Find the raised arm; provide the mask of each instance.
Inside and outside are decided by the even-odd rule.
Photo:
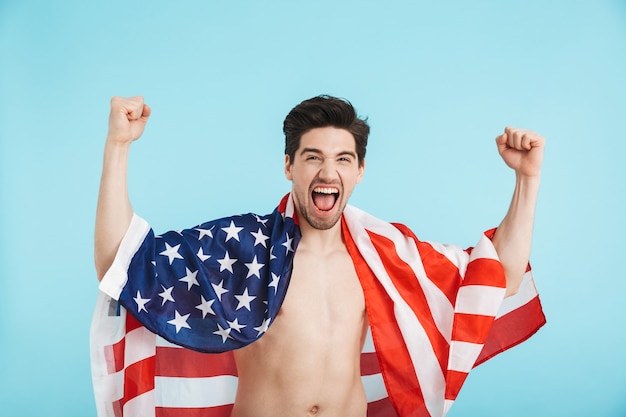
[[[96,216],[94,251],[94,259],[98,279],[101,280],[112,263],[120,243],[125,234],[133,215],[133,211],[128,194],[127,180],[128,156],[131,143],[142,135],[150,113],[150,108],[144,102],[142,97],[133,97],[129,98],[113,97],[111,101],[111,109],[109,121],[109,129],[105,145],[103,167]]]
[[[528,265],[530,253],[535,209],[540,181],[540,169],[542,165],[545,139],[536,133],[531,131],[507,127],[504,132],[496,138],[498,150],[505,163],[516,172],[516,183],[511,203],[508,211],[498,228],[493,239],[493,243],[504,268],[507,284],[506,296],[516,294]]]

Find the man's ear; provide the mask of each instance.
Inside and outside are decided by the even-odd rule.
[[[291,181],[293,180],[292,171],[292,163],[291,163],[289,155],[285,155],[285,170],[284,168],[285,175],[287,180]]]
[[[362,164],[359,166],[358,171],[359,171],[358,174],[357,178],[356,183],[360,183],[364,175],[365,167],[365,159],[363,159]]]

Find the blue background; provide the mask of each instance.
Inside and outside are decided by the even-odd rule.
[[[135,210],[161,231],[188,226],[223,215],[249,211],[270,212],[290,185],[283,177],[282,119],[297,102],[323,92],[348,98],[373,126],[365,176],[351,202],[378,216],[410,225],[422,239],[473,245],[483,230],[498,225],[508,206],[515,178],[498,156],[494,140],[506,124],[540,131],[548,141],[535,229],[532,262],[549,324],[529,341],[475,369],[448,416],[626,416],[626,275],[623,268],[625,234],[626,2],[622,1],[338,1],[293,2],[289,1],[52,2],[0,1],[0,265],[0,408],[5,416],[95,416],[89,366],[88,334],[97,288],[92,258],[94,218],[110,96],[143,94],[154,111],[143,138],[133,146],[130,164],[130,191]]]

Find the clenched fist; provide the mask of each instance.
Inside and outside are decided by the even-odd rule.
[[[532,131],[509,127],[506,127],[503,134],[499,135],[496,139],[498,150],[505,163],[511,168],[515,170],[516,174],[529,177],[538,177],[540,173],[540,169],[542,164],[545,140],[542,136]]]
[[[141,136],[151,112],[150,107],[144,103],[143,97],[138,96],[129,98],[117,97],[111,98],[111,110],[109,120],[109,129],[106,141],[121,144],[129,144]]]

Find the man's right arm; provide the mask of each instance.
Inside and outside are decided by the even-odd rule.
[[[142,97],[133,97],[129,98],[113,97],[111,101],[111,111],[109,121],[109,129],[105,145],[103,167],[97,208],[94,247],[94,259],[98,279],[101,280],[113,262],[115,255],[132,219],[133,211],[128,194],[127,179],[129,149],[133,141],[139,138],[143,132],[151,111],[149,106],[145,104]]]

